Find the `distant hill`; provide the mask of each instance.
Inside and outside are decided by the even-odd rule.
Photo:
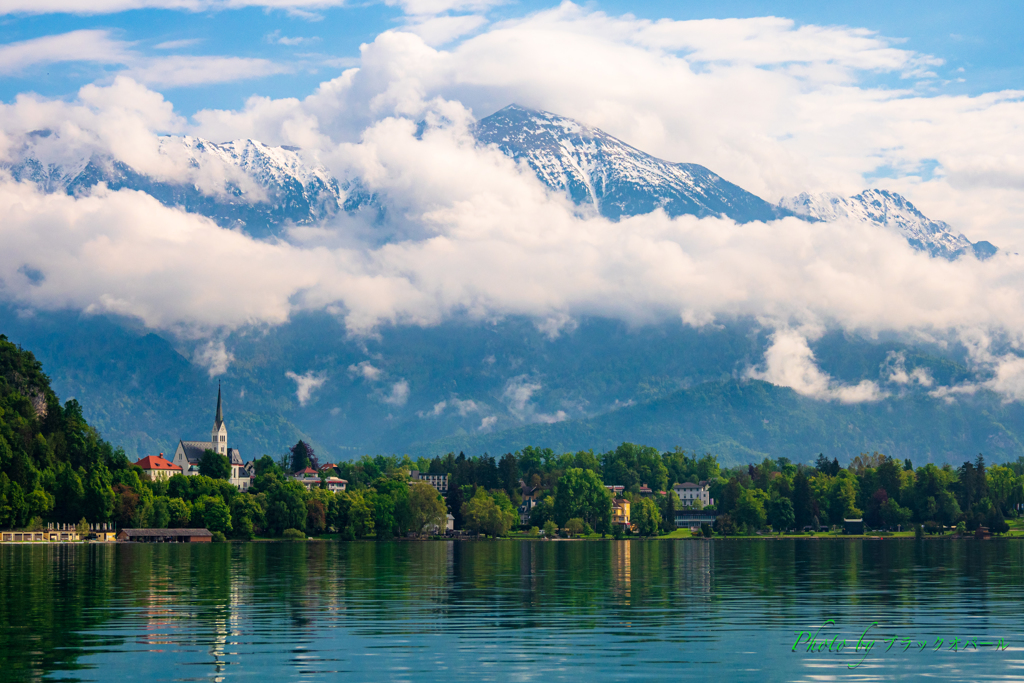
[[[845,463],[860,453],[877,451],[898,459],[911,458],[915,464],[960,462],[982,452],[996,463],[1024,457],[1024,406],[1003,402],[992,393],[973,397],[966,404],[917,395],[871,404],[845,405],[802,397],[791,389],[757,381],[744,382],[726,381],[705,383],[650,402],[627,407],[589,419],[526,426],[496,434],[454,436],[410,447],[412,455],[425,455],[448,451],[497,454],[539,444],[564,453],[592,448],[596,453],[611,450],[624,440],[668,450],[676,446],[692,451],[716,453],[722,463],[732,466],[784,455],[794,462],[808,462],[820,451]]]

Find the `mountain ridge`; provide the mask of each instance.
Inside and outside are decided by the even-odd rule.
[[[771,204],[700,165],[662,161],[598,129],[569,118],[512,104],[476,122],[472,131],[479,145],[490,145],[533,170],[539,180],[556,192],[563,193],[584,211],[598,213],[612,220],[663,210],[669,215],[726,216],[738,222],[769,221],[789,216],[822,222],[846,218],[867,222],[898,232],[915,248],[940,258],[953,259],[969,254],[984,260],[999,250],[986,241],[974,243],[946,223],[925,217],[908,199],[885,189],[868,189],[852,197],[826,193],[815,195],[805,193]],[[15,180],[30,180],[49,192],[80,193],[103,181],[112,189],[128,188],[147,192],[165,204],[203,215],[228,228],[240,227],[255,238],[280,238],[290,225],[310,225],[333,218],[341,211],[352,215],[369,208],[372,222],[380,228],[387,220],[387,197],[368,188],[360,177],[336,179],[322,165],[306,163],[297,147],[271,147],[251,138],[219,143],[189,136],[163,136],[159,152],[188,166],[187,178],[174,180],[142,174],[120,160],[90,155],[64,162],[40,160],[57,157],[58,139],[47,130],[31,134],[19,162],[5,164]]]

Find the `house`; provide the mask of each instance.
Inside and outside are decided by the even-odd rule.
[[[226,424],[223,418],[221,390],[218,386],[217,406],[214,424],[211,434],[211,440],[206,442],[180,440],[172,462],[181,468],[184,475],[191,476],[198,474],[200,461],[206,450],[211,450],[226,457],[230,464],[229,482],[241,491],[248,490],[251,482],[250,476],[245,473],[243,462],[238,449],[228,447]]]
[[[714,504],[714,500],[710,496],[708,482],[702,481],[696,484],[691,482],[678,483],[672,486],[672,491],[676,494],[683,506],[688,507],[692,505],[695,500],[699,500],[704,508]]]
[[[427,483],[434,487],[437,491],[443,495],[447,493],[448,489],[448,475],[421,474],[418,470],[410,470],[410,477],[411,481],[422,481]]]
[[[77,527],[71,524],[50,523],[45,530],[35,531],[5,531],[0,534],[0,542],[76,542],[81,540]]]
[[[151,481],[156,481],[168,479],[175,474],[182,474],[182,468],[165,459],[162,452],[159,456],[147,456],[137,461],[135,465],[141,468]]]
[[[518,508],[518,512],[521,525],[525,526],[529,525],[532,510],[537,506],[538,502],[532,498],[526,498]]]
[[[614,497],[620,497],[623,492],[625,491],[625,487],[620,485],[605,485],[605,488],[611,492]]]
[[[653,494],[652,490],[646,483],[639,486],[639,491],[640,495],[649,496]]]
[[[212,541],[212,533],[206,529],[171,528],[173,529],[122,529],[117,534],[117,540],[123,542],[166,543],[200,543]]]
[[[623,498],[615,498],[612,504],[612,517],[611,522],[613,526],[620,526],[625,529],[630,529],[630,501]]]
[[[320,487],[321,482],[320,473],[308,467],[303,470],[294,474],[292,478],[309,490]],[[345,491],[347,486],[347,480],[342,479],[335,477],[327,477],[323,480],[327,490],[334,492]]]
[[[699,527],[703,522],[713,526],[717,518],[717,512],[704,510],[693,510],[689,506],[675,510],[675,516],[674,523],[677,528],[694,528]]]
[[[537,494],[544,488],[540,485],[534,486],[528,485],[523,479],[519,479],[519,484],[521,495],[523,499],[531,499],[536,498]]]
[[[864,524],[862,518],[854,519],[845,519],[844,517],[843,524],[844,529],[842,533],[849,535],[864,535]]]
[[[454,531],[454,516],[449,512],[446,516],[446,531]]]

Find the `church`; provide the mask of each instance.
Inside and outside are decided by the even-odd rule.
[[[248,472],[244,470],[240,452],[236,449],[228,447],[227,431],[223,416],[221,390],[218,386],[218,393],[216,413],[214,424],[211,434],[211,440],[206,442],[194,441],[179,441],[173,460],[174,465],[181,466],[183,475],[190,476],[199,474],[199,463],[206,450],[211,450],[226,457],[230,465],[230,471],[229,482],[242,491],[247,490],[249,486],[250,480]]]

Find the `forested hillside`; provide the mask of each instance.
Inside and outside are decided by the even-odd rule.
[[[32,354],[12,344],[6,336],[0,335],[0,527],[25,526],[33,517],[60,522],[77,522],[83,517],[96,521],[106,521],[112,513],[115,501],[114,487],[125,482],[137,483],[137,478],[123,452],[112,447],[83,418],[81,406],[73,399],[61,405],[39,363]]]

